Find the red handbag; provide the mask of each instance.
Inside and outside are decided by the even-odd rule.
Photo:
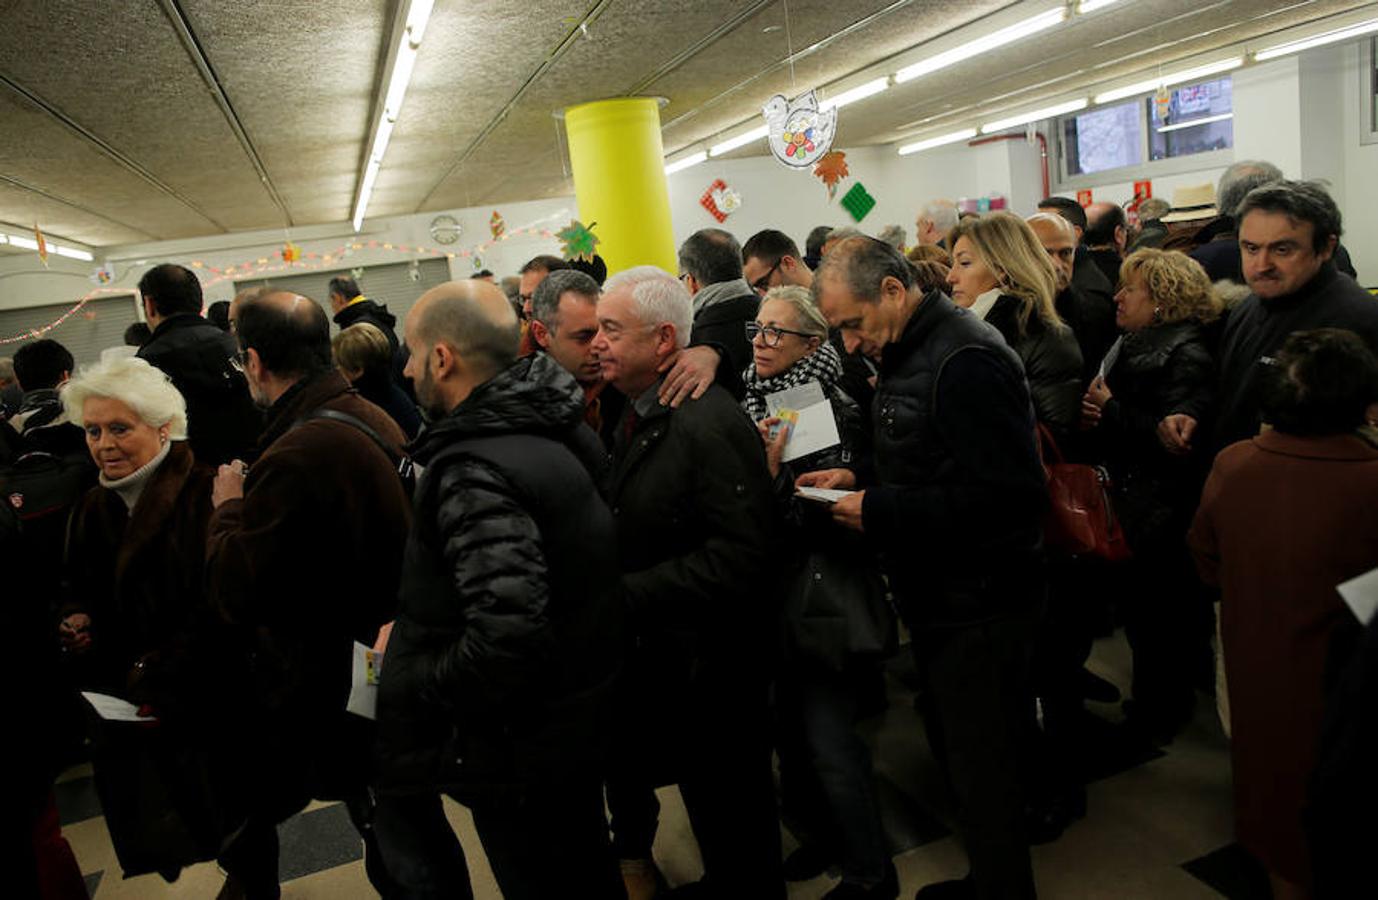
[[[1045,522],[1045,544],[1050,550],[1069,556],[1093,556],[1109,562],[1128,560],[1132,555],[1114,509],[1110,494],[1111,483],[1108,472],[1103,467],[1066,462],[1049,428],[1040,421],[1038,429],[1040,459],[1045,470],[1050,498],[1050,509]]]

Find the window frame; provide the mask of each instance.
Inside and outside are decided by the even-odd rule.
[[[1361,106],[1360,115],[1360,145],[1378,144],[1378,37],[1370,37],[1359,45],[1359,98]]]
[[[1078,112],[1058,117],[1053,120],[1054,139],[1056,150],[1055,190],[1070,191],[1101,186],[1107,182],[1129,182],[1226,167],[1235,161],[1233,142],[1230,148],[1156,160],[1149,159],[1151,149],[1149,129],[1151,125],[1146,102],[1154,96],[1149,92],[1130,98],[1122,98],[1103,104],[1094,104]],[[1102,170],[1094,173],[1072,175],[1067,172],[1066,121],[1092,111],[1124,104],[1131,101],[1137,104],[1140,126],[1141,164]],[[1205,82],[1192,82],[1173,86],[1173,90]],[[1233,112],[1233,84],[1231,79],[1231,111]]]

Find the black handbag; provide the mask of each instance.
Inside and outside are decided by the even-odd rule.
[[[884,581],[875,568],[849,555],[815,549],[808,554],[803,565],[792,580],[784,605],[784,638],[786,659],[816,663],[839,673],[860,660],[884,658],[895,651],[898,641],[897,617]]]

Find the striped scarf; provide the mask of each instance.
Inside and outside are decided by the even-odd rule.
[[[831,343],[825,340],[818,349],[801,359],[785,371],[772,377],[763,379],[758,376],[754,365],[749,365],[744,372],[745,394],[742,405],[754,421],[759,421],[767,417],[769,411],[765,396],[813,381],[820,382],[826,394],[840,380],[842,373],[842,361],[840,355]]]

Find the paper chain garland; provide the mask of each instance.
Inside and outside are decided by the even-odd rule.
[[[432,257],[449,259],[475,257],[495,244],[520,236],[535,235],[545,238],[555,238],[555,232],[547,227],[532,226],[513,230],[466,250],[448,251],[431,247],[406,245],[374,240],[350,242],[325,253],[305,252],[295,261],[283,263],[280,251],[273,257],[264,257],[225,267],[208,266],[202,260],[192,260],[187,264],[194,270],[212,273],[212,277],[203,283],[204,288],[232,279],[240,279],[287,270],[298,271],[318,270],[340,261],[354,251],[379,249],[410,254],[426,254]],[[48,324],[17,335],[0,338],[0,346],[37,339],[56,328],[78,313],[91,301],[103,295],[129,294],[131,289],[99,288],[83,296],[60,316]]]

